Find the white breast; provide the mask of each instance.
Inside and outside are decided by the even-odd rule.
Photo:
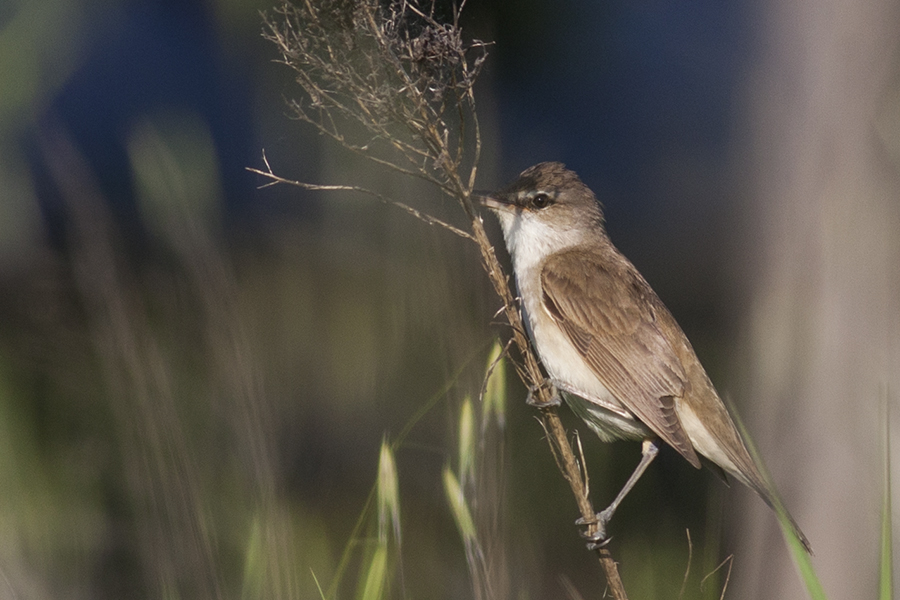
[[[502,215],[501,219],[508,248],[512,257],[514,270],[529,335],[548,374],[560,388],[571,393],[565,395],[574,412],[584,419],[601,438],[608,441],[617,438],[642,438],[650,431],[628,412],[600,381],[562,330],[543,306],[540,275],[543,264],[550,255],[578,244],[579,239],[573,239],[569,232],[557,232],[536,219],[522,223],[529,215],[525,214],[505,222]]]

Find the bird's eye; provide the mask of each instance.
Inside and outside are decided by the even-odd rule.
[[[549,195],[545,193],[537,193],[532,199],[531,203],[534,208],[538,209],[542,209],[548,207],[552,202],[552,201]]]

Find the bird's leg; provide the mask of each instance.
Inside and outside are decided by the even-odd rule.
[[[538,408],[553,406],[559,406],[561,403],[561,398],[557,389],[549,379],[544,379],[540,384],[530,387],[526,398],[526,404]],[[548,402],[541,402],[536,399],[535,395],[538,390],[545,387],[549,389],[551,398]]]
[[[659,449],[656,440],[650,439],[644,439],[642,446],[642,458],[632,474],[616,497],[608,507],[595,515],[598,530],[593,534],[582,534],[585,538],[589,540],[588,549],[593,550],[603,546],[607,543],[606,527],[621,502],[634,486],[658,453]],[[576,521],[576,525],[587,525],[591,523],[581,518]]]

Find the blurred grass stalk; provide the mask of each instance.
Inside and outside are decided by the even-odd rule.
[[[459,534],[463,543],[474,595],[477,600],[506,597],[509,581],[505,563],[505,549],[500,521],[504,483],[502,443],[506,389],[503,349],[499,342],[495,342],[487,362],[482,398],[481,425],[476,426],[471,397],[466,397],[460,409],[458,443],[458,470],[455,474],[450,466],[445,467],[443,473],[444,491]]]
[[[458,473],[448,466],[442,472],[444,490],[452,517],[462,540],[475,598],[480,599],[504,598],[508,585],[502,537],[499,533],[500,492],[505,483],[496,479],[498,475],[502,477],[502,440],[494,437],[502,432],[502,427],[490,428],[490,422],[503,423],[502,409],[505,396],[505,370],[500,343],[495,343],[490,355],[485,377],[483,401],[485,406],[481,426],[476,426],[471,397],[466,396],[461,406],[458,428]],[[369,502],[362,511],[329,591],[321,594],[323,598],[335,598],[341,586],[345,567],[355,546],[360,542],[367,548],[361,561],[356,597],[362,600],[378,600],[390,596],[394,569],[391,564],[396,562],[400,575],[400,587],[404,588],[403,581],[399,481],[393,444],[384,439],[379,454],[378,474],[374,491],[376,502],[376,537],[371,544],[360,536],[367,520]],[[485,483],[477,465],[492,464],[488,470],[494,478]],[[482,537],[486,538],[491,552],[486,552]],[[486,449],[495,454],[486,457]],[[414,415],[414,422],[422,415]],[[481,528],[475,521],[483,522]],[[409,423],[403,432],[409,431]]]
[[[221,199],[215,153],[205,128],[191,115],[159,115],[134,129],[128,147],[143,217],[151,230],[170,250],[187,275],[188,289],[155,289],[145,295],[135,274],[129,269],[100,188],[75,146],[60,128],[45,135],[43,152],[72,219],[71,248],[76,283],[86,309],[94,347],[103,377],[122,464],[115,465],[127,482],[128,510],[135,514],[134,531],[113,531],[117,544],[136,549],[141,557],[137,568],[146,588],[166,597],[218,598],[236,585],[242,585],[244,598],[297,598],[292,517],[276,497],[269,418],[242,325],[236,283],[217,240],[215,212]],[[156,321],[153,314],[157,294],[185,293],[198,303],[197,322],[169,337],[181,324]],[[244,554],[243,584],[224,568],[238,552]],[[239,440],[227,457],[215,455],[216,438]],[[188,357],[179,357],[182,342],[200,344],[202,351]],[[225,485],[228,494],[217,493]]]
[[[363,575],[360,580],[361,587],[356,596],[361,600],[380,600],[388,596],[390,589],[389,545],[392,535],[394,541],[396,560],[399,564],[401,557],[401,535],[399,482],[394,453],[387,441],[383,440],[380,450],[377,483],[377,536],[374,544],[363,563]]]

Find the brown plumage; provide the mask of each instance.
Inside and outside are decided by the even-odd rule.
[[[700,461],[675,412],[674,398],[683,398],[687,379],[684,368],[657,319],[657,313],[666,309],[633,266],[625,261],[608,261],[598,249],[588,247],[554,254],[548,258],[541,273],[541,279],[544,305],[607,389],[633,414],[696,467],[700,468]],[[554,268],[561,262],[567,262],[567,269]]]
[[[601,525],[600,539],[605,536],[605,525],[621,500],[656,454],[653,439],[662,439],[698,469],[701,457],[751,487],[771,506],[776,506],[776,494],[760,473],[729,414],[679,325],[637,269],[616,249],[604,231],[602,209],[590,189],[560,163],[542,163],[523,172],[511,186],[482,200],[500,219],[513,263],[530,337],[552,381],[576,413],[603,439],[645,439],[645,455],[629,482],[608,509],[599,514]],[[795,532],[809,550],[809,543],[791,518]]]

